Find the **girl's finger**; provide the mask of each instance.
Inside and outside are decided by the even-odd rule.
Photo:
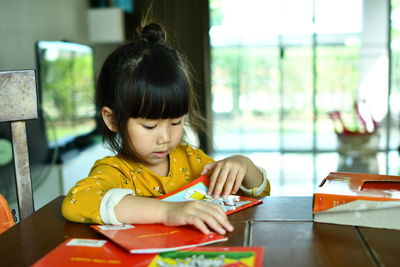
[[[225,198],[232,193],[235,182],[237,178],[238,172],[239,171],[231,170],[228,174],[228,176],[225,182],[222,195],[223,195],[223,198]]]
[[[204,221],[199,218],[194,218],[192,222],[190,223],[198,229],[205,234],[210,234],[211,231],[209,229]]]
[[[234,230],[233,226],[231,224],[228,219],[224,209],[223,208],[219,206],[221,213],[215,213],[213,214],[215,218],[218,222],[221,225],[227,230],[230,232]]]
[[[217,180],[217,182],[213,191],[213,196],[214,198],[218,198],[221,194],[224,188],[231,171],[231,168],[225,164],[224,163],[223,167],[221,163],[221,170],[219,173]]]
[[[221,234],[225,234],[227,230],[228,231],[233,231],[233,227],[228,220],[227,216],[225,212],[222,207],[218,206],[220,205],[210,204],[214,207],[209,207],[211,208],[204,211],[208,214],[206,215],[202,215],[202,219],[204,219],[208,226],[216,231]]]
[[[242,184],[244,177],[244,173],[243,171],[239,171],[237,175],[237,177],[235,181],[234,185],[232,189],[232,193],[235,194],[237,193],[239,189],[241,184]]]
[[[217,182],[218,177],[221,169],[217,163],[216,166],[214,166],[213,172],[210,178],[210,182],[208,192],[209,195],[212,195],[214,191],[215,186]]]
[[[201,171],[200,175],[205,175],[209,172],[214,169],[217,164],[216,162],[213,163],[205,164],[202,171]]]
[[[214,187],[212,191],[212,196],[215,200],[216,199],[220,196],[226,181],[226,173],[225,175],[223,169],[221,172],[220,170],[218,177],[215,178],[215,182],[216,180]]]
[[[217,217],[211,216],[203,216],[202,219],[203,219],[205,224],[207,224],[208,227],[214,231],[222,235],[226,234],[226,231],[224,227],[216,218]]]

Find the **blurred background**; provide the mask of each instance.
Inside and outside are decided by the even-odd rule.
[[[261,166],[268,170],[274,185],[272,195],[310,195],[321,180],[331,171],[342,171],[376,173],[398,175],[400,171],[397,149],[399,145],[400,92],[399,85],[399,1],[347,0],[331,1],[322,0],[278,1],[245,1],[210,0],[211,81],[213,125],[213,146],[218,156],[240,152],[248,155]],[[329,118],[328,114],[335,111],[340,113],[340,119]],[[368,129],[368,120],[374,125]],[[343,125],[347,131],[343,133]]]

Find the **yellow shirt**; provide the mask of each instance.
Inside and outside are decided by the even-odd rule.
[[[202,150],[196,149],[188,145],[179,145],[169,154],[170,168],[169,174],[166,177],[155,174],[154,172],[140,164],[126,158],[121,155],[106,157],[95,162],[87,178],[77,182],[75,186],[70,189],[62,204],[62,212],[64,217],[71,221],[87,223],[103,223],[100,216],[100,204],[103,197],[108,190],[115,188],[119,188],[132,189],[137,196],[155,197],[161,196],[185,185],[199,176],[205,164],[215,161],[205,154]]]
[[[76,185],[72,187],[62,203],[62,213],[64,217],[70,221],[95,224],[103,224],[100,214],[100,205],[103,198],[107,191],[116,188],[131,189],[136,196],[155,197],[164,195],[185,185],[199,176],[205,164],[214,162],[214,160],[204,153],[202,150],[193,148],[189,145],[178,145],[169,155],[169,163],[170,168],[168,176],[161,176],[156,174],[151,170],[139,163],[128,159],[121,155],[106,157],[95,162],[87,178],[78,181]],[[266,180],[267,185],[263,192],[258,196],[264,196],[269,195],[270,189],[270,185],[268,180]]]

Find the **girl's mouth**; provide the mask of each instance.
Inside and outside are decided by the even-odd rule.
[[[168,152],[169,151],[160,151],[152,153],[154,154],[156,158],[162,158],[166,156],[167,156]]]

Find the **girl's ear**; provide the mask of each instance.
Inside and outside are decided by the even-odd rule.
[[[114,120],[113,113],[112,109],[106,106],[104,106],[101,108],[101,112],[103,120],[105,123],[108,129],[113,132],[117,132],[118,130]]]

